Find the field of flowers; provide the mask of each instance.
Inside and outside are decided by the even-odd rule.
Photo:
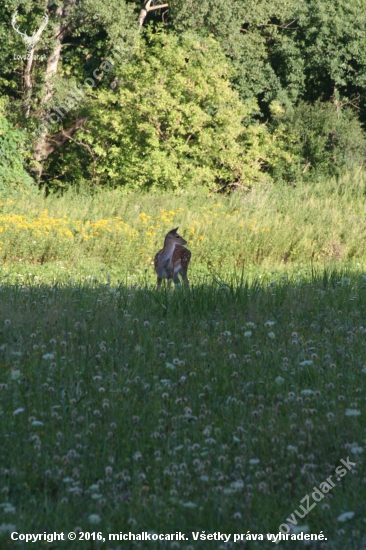
[[[269,548],[273,543],[257,537],[286,532],[295,537],[321,533],[326,539],[307,543],[312,550],[366,550],[365,488],[366,272],[364,182],[358,179],[330,183],[326,193],[316,187],[256,189],[247,195],[205,197],[201,195],[124,195],[116,190],[93,196],[69,195],[45,198],[38,194],[3,197],[0,206],[0,515],[0,548],[33,548],[113,550],[128,547],[128,543],[108,540],[109,533],[184,533],[186,540],[159,542],[135,542],[133,548],[227,549],[233,547]],[[156,291],[152,261],[168,230],[178,226],[191,251],[190,290]],[[20,533],[89,532],[91,540],[29,543],[9,538],[12,531]],[[203,540],[199,535],[232,534],[231,540]],[[299,543],[282,541],[278,548],[297,548]]]
[[[332,270],[287,278],[269,273],[254,282],[206,279],[189,291],[157,292],[153,287],[112,285],[109,281],[45,285],[36,282],[9,284],[3,277],[0,290],[0,544],[2,548],[27,548],[24,542],[10,540],[10,533],[79,532],[102,533],[105,541],[34,543],[33,547],[109,549],[128,547],[128,543],[108,541],[109,533],[185,533],[186,540],[167,542],[163,547],[184,549],[269,548],[273,543],[250,540],[249,534],[279,533],[279,526],[291,533],[323,533],[327,540],[308,544],[311,549],[361,550],[366,546],[365,484],[366,276],[361,273]],[[241,543],[194,540],[192,533],[232,533],[245,536]],[[134,548],[162,548],[162,543],[135,542]],[[299,543],[281,542],[278,548],[299,548]],[[306,495],[310,497],[311,512],[304,514]],[[315,488],[322,488],[322,497],[311,498]],[[342,459],[350,466],[341,474]],[[330,475],[333,485],[323,485]]]
[[[162,245],[166,232],[179,225],[179,232],[185,237],[192,252],[191,276],[198,277],[208,273],[215,273],[223,276],[253,265],[272,269],[281,265],[307,265],[311,262],[366,262],[366,234],[364,198],[365,181],[360,177],[343,181],[328,182],[327,186],[304,186],[298,189],[284,187],[254,190],[249,194],[235,194],[229,197],[205,196],[201,194],[171,195],[124,195],[119,191],[104,192],[93,197],[67,193],[64,197],[45,197],[35,194],[5,198],[0,203],[0,260],[5,268],[17,264],[44,265],[49,264],[62,265],[69,270],[88,262],[95,267],[119,270],[120,278],[128,276],[153,280],[152,262],[155,254]]]

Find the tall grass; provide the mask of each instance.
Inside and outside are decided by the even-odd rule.
[[[159,292],[151,288],[113,287],[109,284],[39,285],[2,283],[0,294],[0,435],[2,443],[0,455],[0,538],[2,547],[26,548],[9,540],[10,531],[25,533],[82,531],[102,532],[107,542],[79,542],[85,549],[122,548],[108,541],[109,533],[127,532],[186,533],[187,541],[166,547],[186,549],[225,548],[221,543],[193,542],[192,532],[275,533],[299,507],[299,502],[332,474],[336,486],[302,520],[295,514],[300,530],[326,534],[328,550],[360,550],[364,531],[365,471],[363,458],[365,443],[364,399],[366,378],[365,323],[366,300],[364,276],[340,270],[311,273],[307,279],[283,278],[275,283],[234,279],[197,285],[189,291]],[[348,457],[356,465],[343,477],[336,481],[335,468]],[[162,548],[162,544],[136,543],[135,548]],[[252,548],[269,548],[268,543],[250,541]],[[54,548],[73,548],[75,543],[55,543]]]
[[[173,227],[179,226],[181,234],[185,236],[192,251],[191,274],[213,271],[224,273],[252,265],[268,267],[285,263],[297,263],[347,261],[365,261],[366,213],[364,202],[366,180],[361,172],[336,180],[293,188],[284,186],[254,189],[248,194],[234,194],[228,197],[216,195],[208,196],[191,192],[177,195],[153,194],[124,194],[120,191],[108,191],[92,196],[85,196],[70,192],[61,197],[35,195],[7,197],[2,200],[0,216],[0,252],[5,263],[24,261],[39,263],[61,261],[67,266],[75,266],[87,260],[111,267],[118,267],[121,273],[128,274],[151,269],[152,257],[161,246],[166,232]]]

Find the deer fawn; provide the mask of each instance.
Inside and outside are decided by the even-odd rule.
[[[187,271],[191,256],[191,252],[183,246],[188,242],[177,233],[178,227],[168,232],[165,238],[164,247],[156,255],[154,261],[155,270],[157,275],[157,287],[160,289],[163,278],[168,278],[168,289],[171,285],[171,280],[177,285],[180,281],[178,275],[180,274],[186,287],[189,283],[187,276]]]

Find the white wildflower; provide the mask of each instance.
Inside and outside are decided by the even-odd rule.
[[[345,512],[338,516],[337,520],[341,522],[345,522],[346,520],[351,519],[354,517],[355,513],[352,511],[350,512]]]
[[[359,416],[361,413],[362,412],[356,409],[346,409],[345,411],[345,415],[348,416]]]
[[[88,519],[89,523],[94,524],[96,524],[100,523],[101,519],[101,517],[97,514],[90,514],[88,517]]]
[[[189,501],[185,503],[182,503],[183,507],[188,508],[196,508],[197,506],[196,504],[190,501]]]

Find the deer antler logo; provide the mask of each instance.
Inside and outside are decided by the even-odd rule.
[[[22,33],[16,26],[18,18],[18,10],[13,14],[12,21],[12,26],[15,31],[20,34],[23,40],[27,47],[28,55],[34,50],[35,45],[39,40],[42,33],[48,22],[49,18],[47,13],[44,14],[42,19],[43,19],[42,23],[40,27],[32,36],[28,36],[26,32]]]

